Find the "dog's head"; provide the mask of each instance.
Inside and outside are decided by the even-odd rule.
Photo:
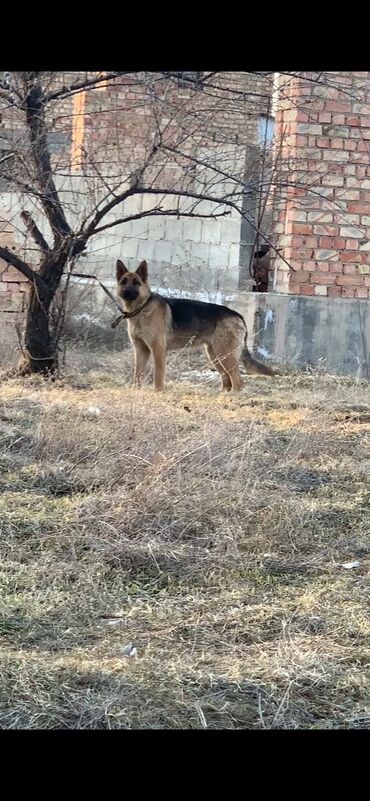
[[[130,272],[123,263],[123,262],[117,259],[116,268],[117,290],[118,296],[128,303],[138,299],[143,301],[148,297],[149,289],[147,281],[148,277],[147,261],[142,261],[135,272]]]

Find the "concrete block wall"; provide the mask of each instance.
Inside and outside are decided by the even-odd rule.
[[[234,214],[216,219],[178,218],[174,216],[164,217],[155,216],[142,218],[100,233],[89,242],[86,254],[79,262],[78,271],[97,274],[104,280],[114,281],[116,259],[121,258],[130,269],[135,269],[141,260],[146,259],[149,265],[151,280],[158,285],[171,288],[212,290],[237,288],[239,276],[240,217]],[[37,266],[39,253],[30,237],[23,237],[20,215],[23,206],[17,194],[8,192],[0,194],[0,235],[1,243],[11,248],[22,258]],[[169,198],[138,196],[129,199],[107,220],[138,213],[145,209],[154,208],[157,203],[170,208]],[[19,272],[0,260],[0,293],[24,292],[29,285]],[[73,190],[76,200],[73,215],[69,208],[69,218],[72,223],[83,218],[86,211],[83,179],[77,177],[70,181],[68,189],[63,178],[64,192],[70,196]],[[50,242],[50,230],[43,214],[33,207],[32,212],[38,226]],[[214,204],[203,204],[202,213],[214,213]]]
[[[178,288],[213,290],[219,288],[237,288],[239,275],[240,218],[226,217],[215,219],[178,218],[174,216],[162,217],[153,216],[134,221],[96,236],[89,244],[87,257],[82,260],[84,270],[96,272],[105,279],[114,278],[116,258],[121,258],[130,269],[136,269],[140,260],[147,260],[152,281],[163,286]],[[138,196],[131,205],[139,214],[146,197]]]

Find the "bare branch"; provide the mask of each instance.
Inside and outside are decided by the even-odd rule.
[[[18,105],[12,96],[10,91],[0,88],[0,97],[8,103],[8,105],[12,107],[12,106],[17,107]]]
[[[10,153],[8,153],[1,158],[0,159],[0,164],[2,164],[11,158],[13,158],[15,154],[12,152]]]
[[[43,235],[37,226],[35,222],[27,210],[23,210],[20,215],[22,220],[25,224],[27,229],[34,240],[44,253],[50,252],[50,248]]]
[[[7,80],[2,79],[0,82],[0,96],[11,106],[20,108],[22,98],[17,90],[14,86],[10,86]]]
[[[12,175],[1,172],[0,176],[2,180],[6,181],[10,184],[14,184],[19,190],[32,197],[38,198],[41,202],[44,197],[43,193],[38,191],[28,184],[18,179]]]
[[[84,237],[86,241],[93,234],[101,219],[109,213],[116,206],[128,198],[136,193],[135,187],[131,187],[131,188],[114,197],[113,200],[106,204],[101,210],[97,211],[91,222],[85,230],[82,227],[80,234]]]
[[[44,102],[47,103],[52,100],[62,99],[63,98],[79,91],[83,91],[87,89],[91,89],[103,82],[105,82],[124,75],[128,73],[121,71],[113,71],[105,74],[101,76],[97,76],[93,78],[75,82],[68,87],[64,85],[61,89],[48,93],[44,95]]]
[[[53,178],[47,141],[44,114],[44,99],[40,82],[36,73],[28,73],[26,77],[27,93],[25,101],[27,123],[29,127],[32,153],[36,168],[38,182],[42,192],[41,200],[53,232],[57,239],[64,235],[73,233],[67,221],[59,199]]]
[[[47,290],[47,287],[41,276],[30,268],[28,264],[27,264],[16,256],[16,255],[6,248],[0,246],[0,257],[10,265],[14,266],[18,270],[33,283],[41,287],[44,291]]]
[[[136,214],[117,220],[95,229],[92,235],[94,235],[105,230],[112,228],[118,225],[141,219],[146,217],[161,216],[166,216],[187,217],[199,219],[215,219],[229,215],[232,211],[227,211],[216,213],[204,214],[191,212],[187,212],[179,210],[163,210],[159,207],[144,212],[140,212]]]
[[[239,97],[244,101],[247,97],[263,99],[266,99],[266,95],[259,92],[246,91],[233,88],[229,86],[223,86],[219,84],[215,84],[210,81],[199,80],[190,76],[183,76],[182,73],[176,72],[166,72],[162,74],[167,78],[172,79],[177,79],[179,77],[191,87],[196,88],[201,85],[204,86],[205,91],[210,88],[223,93],[232,95]]]
[[[131,176],[130,188],[117,195],[101,209],[97,211],[91,222],[85,230],[83,226],[78,235],[78,236],[82,235],[86,242],[92,234],[93,234],[100,221],[110,211],[129,197],[135,194],[145,192],[142,188],[142,183],[145,171],[154,155],[158,150],[157,144],[152,146],[151,151],[143,166]]]
[[[237,184],[244,186],[244,181],[235,176],[234,176],[229,173],[227,173],[218,166],[216,166],[208,162],[199,159],[190,154],[185,153],[175,148],[163,144],[162,149],[175,154],[190,161],[194,164],[205,167],[222,176],[225,178],[233,181]]]

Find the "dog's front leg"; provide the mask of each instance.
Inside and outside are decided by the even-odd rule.
[[[164,383],[166,360],[166,345],[164,341],[157,341],[153,343],[151,350],[152,351],[154,366],[154,385],[156,390],[164,390]]]
[[[134,340],[135,359],[134,382],[136,385],[140,386],[149,358],[150,354],[150,350],[143,341],[139,339]]]

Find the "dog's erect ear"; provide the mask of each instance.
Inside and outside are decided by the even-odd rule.
[[[118,282],[119,282],[123,275],[128,271],[126,267],[121,260],[117,260],[116,267],[116,278]]]
[[[147,263],[144,259],[140,264],[136,271],[136,272],[142,280],[144,282],[146,282],[148,277],[148,270]]]

